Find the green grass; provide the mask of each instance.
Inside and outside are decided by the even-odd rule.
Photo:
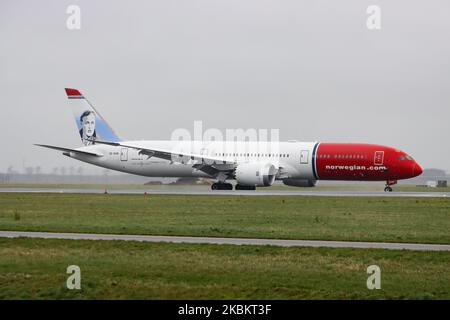
[[[450,299],[450,253],[391,250],[312,248],[287,248],[267,246],[250,246],[150,243],[117,241],[57,240],[21,239],[0,239],[0,299]],[[450,243],[450,200],[445,198],[374,198],[267,196],[262,197],[244,196],[123,195],[83,194],[32,194],[0,193],[0,230],[16,230],[177,235],[275,238]],[[79,265],[82,274],[81,291],[68,290],[65,286],[67,277],[66,268],[70,265]],[[373,264],[380,266],[382,273],[382,290],[367,290],[367,267]]]
[[[303,299],[450,299],[450,253],[354,249],[292,248],[257,246],[207,245],[74,240],[0,239],[0,299]],[[74,291],[66,289],[66,268],[70,265],[78,265],[81,269],[81,291]],[[367,275],[366,268],[374,263],[381,268],[381,290],[368,290],[366,286]]]
[[[401,242],[438,243],[450,244],[450,199],[444,198],[307,197],[303,196],[214,196],[156,195],[52,194],[34,194],[0,193],[0,230],[106,233],[129,234],[167,235],[301,239]]]

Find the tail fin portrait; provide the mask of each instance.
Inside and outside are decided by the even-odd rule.
[[[98,112],[80,92],[79,90],[70,88],[65,88],[66,93],[69,100],[70,106],[74,115],[78,130],[80,136],[83,144],[86,146],[94,144],[97,139],[105,141],[116,142],[122,141],[119,137]]]

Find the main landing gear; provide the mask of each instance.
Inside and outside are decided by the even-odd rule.
[[[393,190],[391,186],[391,185],[395,185],[397,182],[397,180],[387,180],[386,183],[386,185],[384,189],[385,192],[392,192]]]
[[[236,184],[235,189],[236,190],[256,190],[256,187],[254,186],[248,186]]]
[[[212,184],[211,187],[212,190],[232,190],[233,188],[232,184],[228,183],[218,182]]]
[[[214,190],[233,190],[233,188],[232,184],[223,182],[216,182],[211,185],[211,189]],[[236,190],[256,190],[256,187],[254,186],[249,186],[236,184],[235,189]]]

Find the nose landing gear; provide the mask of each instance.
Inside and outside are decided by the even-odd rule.
[[[386,183],[386,185],[384,189],[385,192],[392,192],[393,190],[391,186],[391,185],[395,185],[397,182],[397,180],[387,180]]]

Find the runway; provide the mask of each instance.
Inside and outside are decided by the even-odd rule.
[[[339,248],[376,249],[407,250],[430,251],[450,251],[450,245],[423,244],[407,243],[358,242],[344,241],[297,240],[261,239],[233,238],[195,237],[173,236],[156,236],[134,235],[102,234],[68,233],[32,232],[10,231],[0,231],[0,237],[5,238],[12,238],[25,237],[30,238],[53,239],[86,240],[120,240],[131,241],[154,242],[179,243],[212,244],[251,245],[266,245],[286,247],[316,247]]]
[[[218,190],[214,191],[210,190],[186,189],[150,189],[111,189],[106,191],[110,194],[144,194],[145,192],[149,195],[204,195],[247,196],[309,196],[354,197],[420,197],[431,198],[450,197],[450,192],[395,192],[373,191],[318,191],[313,190],[309,191],[301,190],[269,190],[259,189],[255,191]],[[54,188],[0,188],[0,193],[67,193],[90,194],[103,194],[105,190],[101,189],[69,188],[64,188],[60,189]]]

